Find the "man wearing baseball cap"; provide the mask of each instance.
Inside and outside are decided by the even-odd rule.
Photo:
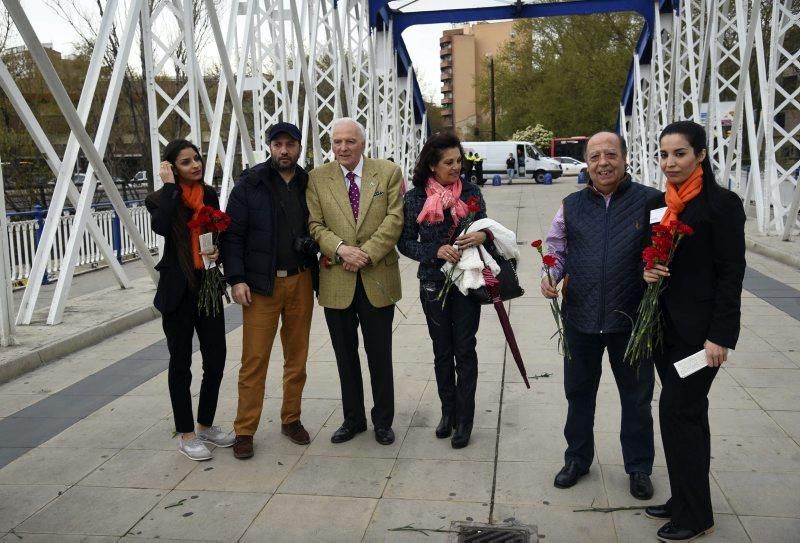
[[[225,273],[234,299],[243,309],[243,333],[241,365],[238,383],[239,398],[235,424],[236,439],[233,446],[234,456],[241,459],[252,457],[254,453],[253,438],[261,418],[268,364],[279,322],[283,356],[283,395],[281,413],[281,433],[295,444],[309,444],[310,436],[300,421],[302,393],[306,379],[306,368],[313,303],[313,292],[318,276],[317,246],[308,234],[308,213],[305,197],[308,175],[297,163],[302,151],[300,130],[294,124],[282,122],[271,127],[269,134],[270,159],[242,172],[230,196],[226,210],[232,219],[231,227],[222,235],[221,246]]]

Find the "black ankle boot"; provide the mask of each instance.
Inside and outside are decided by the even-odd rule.
[[[445,438],[450,437],[452,430],[456,427],[455,421],[455,417],[450,413],[443,413],[440,421],[436,429],[435,433],[437,438]]]
[[[456,427],[455,432],[451,440],[451,444],[452,448],[457,449],[463,448],[467,446],[469,442],[473,425],[472,422],[459,422]]]

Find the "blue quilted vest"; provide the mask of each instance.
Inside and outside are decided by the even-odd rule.
[[[584,333],[606,333],[630,331],[643,291],[641,252],[650,233],[646,202],[660,193],[656,189],[632,182],[627,175],[606,207],[603,196],[590,187],[570,195],[563,200],[567,240],[567,253],[565,271],[569,278],[565,291],[565,319],[568,326]]]

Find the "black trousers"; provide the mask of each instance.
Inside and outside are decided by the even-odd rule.
[[[680,340],[667,323],[664,353],[655,361],[662,387],[659,403],[659,418],[671,492],[672,521],[677,527],[699,531],[705,530],[714,524],[710,492],[709,474],[711,454],[710,447],[710,431],[708,417],[708,393],[719,368],[706,367],[682,380],[674,368],[673,363],[703,349],[703,345],[689,345]]]
[[[433,346],[436,381],[443,412],[453,414],[458,422],[473,423],[478,369],[478,360],[476,350],[476,336],[479,327],[481,308],[480,304],[463,295],[454,287],[449,292],[443,308],[442,302],[436,299],[444,282],[421,282],[420,297]]]
[[[568,444],[565,454],[565,462],[575,461],[581,469],[588,469],[594,459],[594,446],[593,429],[597,392],[602,371],[602,351],[607,350],[621,401],[621,426],[620,437],[626,473],[641,472],[651,475],[654,456],[654,442],[651,404],[654,387],[654,370],[652,361],[640,363],[638,367],[624,361],[623,356],[630,332],[595,334],[582,333],[566,326],[566,337],[572,359],[564,361],[564,385],[568,406],[568,411],[564,434]]]
[[[362,375],[358,347],[359,343],[357,330],[360,323],[368,364],[374,405],[371,411],[371,419],[375,427],[391,427],[394,415],[394,401],[392,355],[392,325],[394,313],[394,305],[378,308],[371,305],[368,299],[359,272],[353,301],[347,309],[325,308],[325,315],[336,359],[341,386],[344,421],[347,425],[358,426],[366,424]]]
[[[182,433],[194,432],[194,422],[190,389],[192,377],[191,369],[192,355],[192,340],[195,330],[198,337],[202,359],[203,374],[199,398],[197,422],[205,426],[211,426],[215,416],[220,386],[224,370],[226,354],[225,324],[223,311],[213,317],[207,317],[197,310],[197,295],[188,289],[174,312],[162,315],[162,323],[170,356],[168,371],[168,383],[176,431]]]

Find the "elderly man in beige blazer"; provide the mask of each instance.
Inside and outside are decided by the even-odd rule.
[[[364,128],[351,118],[340,118],[333,123],[332,148],[336,160],[311,171],[307,193],[310,233],[320,246],[326,261],[320,271],[319,303],[323,306],[340,376],[344,422],[331,438],[332,443],[346,442],[367,429],[357,330],[360,323],[368,363],[374,405],[371,414],[377,443],[388,445],[395,441],[391,426],[394,414],[394,399],[392,361],[392,324],[395,304],[402,296],[396,244],[401,234],[403,222],[400,168],[389,161],[363,157],[366,142]]]

